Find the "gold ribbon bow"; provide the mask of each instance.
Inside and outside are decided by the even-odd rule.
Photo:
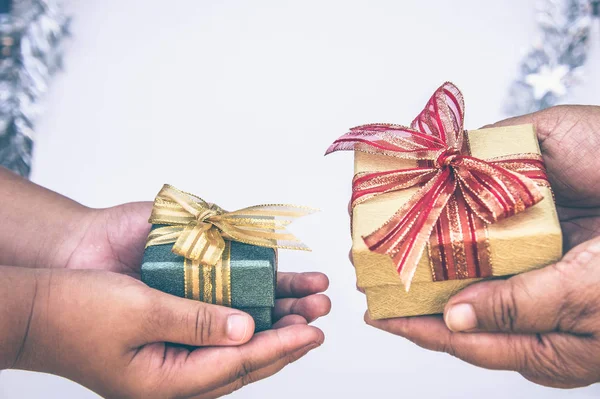
[[[147,240],[146,247],[150,246],[174,243],[172,252],[187,259],[199,261],[202,265],[215,266],[219,261],[225,248],[225,240],[236,241],[252,245],[274,248],[298,250],[311,250],[293,235],[286,231],[286,227],[295,219],[316,212],[313,208],[274,204],[253,206],[232,212],[228,212],[214,204],[210,204],[198,197],[165,184],[155,199],[149,222],[156,225],[165,225],[151,231]]]

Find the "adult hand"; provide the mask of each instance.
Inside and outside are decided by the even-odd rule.
[[[555,195],[567,253],[559,262],[542,269],[522,274],[503,281],[490,281],[474,284],[453,297],[446,306],[443,316],[430,316],[372,321],[366,314],[366,322],[376,327],[404,337],[427,349],[446,352],[475,365],[491,369],[514,370],[533,382],[548,386],[566,388],[584,386],[600,381],[600,236],[600,130],[600,107],[588,106],[563,106],[499,122],[494,127],[531,123],[535,124],[549,176]]]
[[[249,383],[268,377],[320,345],[324,339],[322,331],[301,321],[282,318],[271,330],[253,335],[253,319],[241,311],[175,297],[149,288],[132,277],[104,271],[8,268],[0,268],[6,284],[5,291],[10,291],[11,279],[20,284],[18,291],[4,296],[6,300],[20,302],[18,295],[22,293],[33,299],[29,318],[21,318],[22,323],[15,322],[13,326],[26,326],[21,345],[14,345],[16,352],[8,367],[53,373],[73,380],[107,397],[184,398],[215,398],[229,393]],[[311,289],[304,279],[285,278],[278,288],[280,296],[289,297],[303,295]],[[35,284],[25,288],[25,273],[35,273]]]

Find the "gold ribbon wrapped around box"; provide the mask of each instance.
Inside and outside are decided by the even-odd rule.
[[[141,278],[148,286],[176,296],[239,309],[254,317],[256,332],[271,328],[276,291],[277,269],[277,249],[310,250],[285,228],[295,219],[315,212],[311,208],[280,204],[270,204],[253,206],[229,212],[196,196],[165,184],[156,197],[149,222],[153,225],[148,237],[141,269]]]
[[[450,297],[468,285],[481,280],[476,278],[439,281],[433,281],[430,257],[431,245],[422,255],[407,293],[391,257],[369,250],[363,238],[382,226],[404,204],[418,191],[419,186],[383,194],[356,205],[353,210],[353,246],[352,250],[358,284],[365,291],[371,318],[378,319],[442,313],[445,305]],[[506,219],[487,225],[487,237],[493,276],[509,276],[545,266],[559,259],[562,254],[562,236],[551,189],[545,186],[538,186],[545,199],[534,206]],[[484,129],[465,132],[471,156],[482,160],[524,153],[541,153],[533,125]],[[401,169],[415,168],[418,161],[355,151],[355,174],[363,172],[377,172]]]

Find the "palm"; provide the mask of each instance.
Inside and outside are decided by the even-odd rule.
[[[95,211],[89,226],[82,236],[79,243],[66,264],[66,268],[79,269],[92,269],[105,270],[128,275],[139,278],[140,274],[140,267],[145,243],[150,227],[148,220],[152,206],[152,202],[139,202],[126,204],[111,208]]]
[[[565,238],[565,245],[567,250],[600,234],[600,158],[596,152],[600,146],[600,107],[576,107],[566,106],[554,108],[532,116],[537,127],[541,148],[548,171],[551,184],[555,193],[559,216]]]

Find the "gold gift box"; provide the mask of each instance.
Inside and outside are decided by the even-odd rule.
[[[356,206],[353,211],[353,245],[352,249],[358,284],[365,292],[371,319],[380,319],[442,313],[449,298],[465,287],[482,279],[433,281],[428,250],[424,251],[408,293],[404,288],[390,256],[370,252],[362,238],[377,229],[393,215],[419,188],[418,187],[380,195]],[[542,267],[557,261],[562,255],[562,235],[551,190],[546,187],[540,187],[544,197],[541,202],[519,214],[489,225],[488,230],[493,276],[509,276]],[[485,160],[496,157],[522,153],[541,153],[533,125],[516,126],[476,130],[466,132],[472,156]],[[407,160],[355,151],[355,174],[361,172],[376,172],[417,167],[416,161]]]

